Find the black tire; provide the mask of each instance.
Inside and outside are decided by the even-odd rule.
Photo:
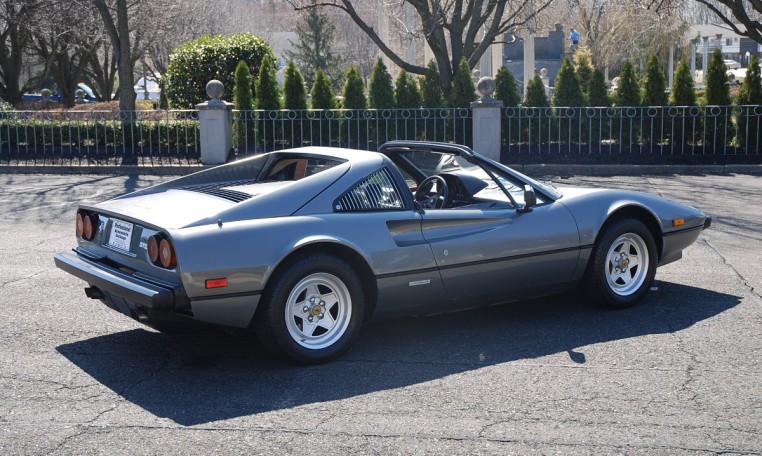
[[[297,362],[308,364],[322,363],[336,359],[348,349],[358,334],[364,320],[365,298],[361,281],[348,263],[332,255],[318,253],[298,258],[284,265],[266,288],[255,316],[254,328],[263,345],[272,353],[278,356],[283,355]]]
[[[649,292],[654,279],[658,260],[656,245],[652,233],[641,221],[631,218],[623,218],[607,224],[592,251],[590,260],[583,283],[583,288],[588,298],[598,305],[615,309],[623,309],[637,304]]]

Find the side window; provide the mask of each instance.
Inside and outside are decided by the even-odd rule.
[[[334,208],[336,212],[353,212],[376,211],[399,210],[406,209],[404,200],[402,197],[399,189],[388,169],[383,168],[364,179],[343,195],[334,203]]]

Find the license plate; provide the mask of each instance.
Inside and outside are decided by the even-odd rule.
[[[112,223],[111,230],[108,242],[108,246],[125,251],[129,251],[130,247],[133,228],[133,224],[131,223],[115,219],[112,219]]]

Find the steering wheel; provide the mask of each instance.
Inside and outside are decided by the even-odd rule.
[[[444,178],[438,175],[432,175],[423,180],[416,190],[414,197],[416,202],[426,209],[440,209],[445,207],[449,201],[449,191],[448,186]],[[436,190],[434,189],[436,184]]]

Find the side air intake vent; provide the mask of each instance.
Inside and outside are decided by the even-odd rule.
[[[399,190],[395,182],[388,169],[385,168],[374,173],[357,184],[334,203],[334,209],[338,212],[351,212],[374,211],[397,210],[404,209],[404,203]]]

